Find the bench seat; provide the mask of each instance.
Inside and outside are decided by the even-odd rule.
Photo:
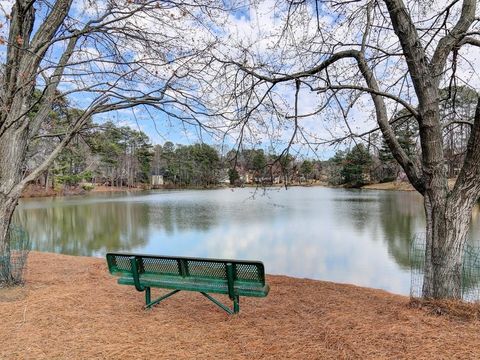
[[[228,285],[223,283],[212,283],[212,281],[206,280],[188,280],[180,281],[177,279],[164,279],[144,278],[140,277],[140,283],[142,286],[158,288],[173,289],[221,294],[228,294]],[[269,291],[269,285],[261,286],[245,283],[234,286],[235,291],[239,296],[258,297],[264,297],[268,295]],[[122,285],[135,285],[133,278],[126,277],[118,278],[118,283]]]

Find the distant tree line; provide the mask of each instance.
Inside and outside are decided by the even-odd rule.
[[[233,150],[223,153],[219,148],[206,144],[182,145],[168,141],[163,145],[154,145],[152,164],[152,174],[161,175],[167,183],[179,186],[212,186],[224,183],[236,186],[241,186],[246,183],[251,184],[307,183],[321,178],[321,162],[310,160],[298,160],[289,155],[283,156],[272,153],[266,154],[263,149],[249,149]]]
[[[216,186],[222,183],[238,186],[245,184],[276,184],[310,183],[321,178],[321,161],[295,159],[290,155],[279,156],[273,153],[267,153],[261,149],[250,149],[232,150],[225,153],[218,147],[202,143],[190,145],[175,144],[168,140],[162,145],[153,145],[145,133],[127,126],[120,126],[110,121],[100,124],[94,124],[90,118],[79,132],[62,151],[54,162],[37,180],[37,184],[49,188],[75,188],[81,186],[87,190],[96,184],[121,187],[149,187],[152,175],[158,175],[162,177],[164,184],[176,187],[205,187]],[[30,150],[30,168],[41,162],[62,138],[63,127],[71,113],[81,111],[70,107],[66,101],[60,101],[50,114],[48,125],[48,136],[40,135]]]

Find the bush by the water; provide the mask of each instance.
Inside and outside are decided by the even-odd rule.
[[[27,232],[22,228],[15,225],[11,225],[8,234],[10,246],[8,248],[5,252],[0,254],[0,286],[9,286],[23,283],[23,275],[30,247],[30,240]]]

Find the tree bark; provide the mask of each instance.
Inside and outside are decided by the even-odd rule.
[[[18,185],[21,181],[23,176],[25,156],[26,156],[28,131],[23,128],[7,130],[0,138],[0,159],[3,159],[0,163],[0,255],[5,253],[9,250],[8,230],[14,210],[17,204],[22,190]]]
[[[471,214],[473,206],[472,202],[468,201],[463,202],[448,200],[442,203],[435,199],[425,195],[426,231],[426,243],[424,277],[422,293],[423,298],[433,298],[438,299],[442,298],[461,299],[462,295],[462,267],[464,254],[464,250],[471,220]]]
[[[0,253],[0,257],[1,257],[9,252],[10,246],[8,235],[9,226],[16,206],[18,201],[18,197],[12,196],[5,196],[2,194],[0,194]]]

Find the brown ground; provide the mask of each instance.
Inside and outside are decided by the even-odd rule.
[[[133,287],[116,285],[116,280],[107,273],[105,262],[100,259],[31,252],[25,288],[0,289],[0,359],[302,359],[480,359],[480,320],[459,317],[434,315],[431,311],[411,306],[408,298],[381,291],[353,286],[279,276],[268,276],[271,292],[267,298],[241,298],[241,313],[230,317],[218,309],[199,294],[182,292],[148,311],[143,310],[143,294],[136,292]]]
[[[65,188],[54,189],[50,188],[46,189],[44,188],[46,187],[35,184],[29,184],[22,193],[22,198],[44,197],[65,196],[80,195],[84,195],[90,193],[107,193],[116,192],[137,191],[141,191],[146,189],[137,187],[132,188],[130,187],[119,187],[113,186],[95,185],[93,189],[86,191],[80,186]]]
[[[366,185],[362,187],[363,189],[382,190],[392,190],[409,191],[413,191],[415,190],[412,185],[408,182],[398,181],[394,181],[392,182],[378,183],[374,184]]]
[[[411,191],[416,191],[413,187],[409,182],[405,181],[394,181],[392,182],[378,183],[374,184],[366,185],[362,187],[363,189],[380,190],[388,190]],[[450,188],[451,189],[452,189],[455,183],[456,179],[452,178],[448,180],[448,184]]]
[[[58,196],[60,192],[54,191],[56,190],[50,188],[46,189],[45,188],[44,186],[40,186],[36,184],[28,184],[24,190],[22,192],[22,197],[24,198],[39,197],[43,197]]]
[[[136,191],[141,191],[146,189],[139,187],[120,187],[99,185],[95,185],[95,187],[89,192],[97,192],[101,193],[110,192],[117,192]]]

